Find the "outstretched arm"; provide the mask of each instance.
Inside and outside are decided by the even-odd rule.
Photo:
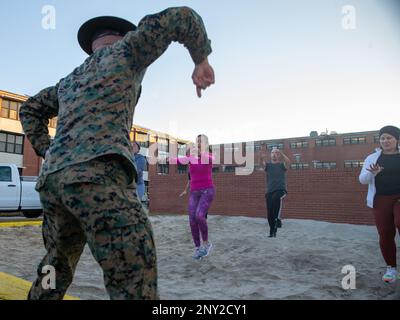
[[[49,120],[58,115],[58,99],[57,94],[58,86],[54,86],[43,90],[38,94],[28,99],[20,108],[20,118],[23,129],[33,147],[33,148],[38,156],[45,158],[46,153],[50,145],[50,141],[48,129]]]
[[[171,42],[176,41],[183,44],[188,50],[195,65],[195,69],[192,77],[193,81],[197,88],[198,95],[201,96],[201,90],[206,88],[215,82],[214,72],[207,59],[212,51],[211,47],[211,43],[207,36],[205,27],[201,17],[193,10],[187,7],[177,7],[173,8],[169,8],[159,13],[144,17],[140,22],[137,30],[133,32],[128,33],[126,40],[130,47],[132,52],[132,59],[133,67],[141,71],[146,68],[165,52]]]

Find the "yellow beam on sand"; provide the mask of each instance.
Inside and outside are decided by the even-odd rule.
[[[27,300],[27,296],[32,284],[31,282],[27,281],[5,273],[0,272],[0,300]],[[81,300],[75,297],[69,296],[65,296],[63,300]]]
[[[36,226],[40,226],[42,225],[42,221],[20,221],[18,222],[0,222],[0,228],[14,228],[23,227]]]

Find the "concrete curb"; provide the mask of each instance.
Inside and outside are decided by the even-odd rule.
[[[23,227],[36,226],[40,226],[42,225],[42,221],[20,221],[18,222],[0,222],[0,228],[16,228]]]
[[[27,300],[27,296],[32,284],[31,282],[27,281],[11,275],[4,273],[0,272],[0,300]],[[69,296],[65,296],[63,300],[81,300],[75,297]]]

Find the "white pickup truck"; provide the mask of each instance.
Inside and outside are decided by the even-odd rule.
[[[39,194],[35,189],[37,177],[22,177],[17,166],[12,164],[0,164],[0,212],[22,212],[25,217],[30,218],[38,218],[42,213],[42,207],[40,201]]]

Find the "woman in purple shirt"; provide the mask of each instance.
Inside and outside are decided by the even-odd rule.
[[[193,258],[196,260],[200,259],[209,255],[213,247],[211,242],[208,239],[208,233],[207,214],[215,195],[215,189],[212,178],[213,157],[210,148],[208,137],[204,135],[199,135],[196,141],[198,147],[193,149],[190,156],[177,160],[182,164],[189,164],[190,182],[189,216],[190,225],[193,239],[196,248]],[[186,190],[180,195],[182,196],[187,193],[188,184]],[[201,246],[201,238],[203,241],[203,246]]]

